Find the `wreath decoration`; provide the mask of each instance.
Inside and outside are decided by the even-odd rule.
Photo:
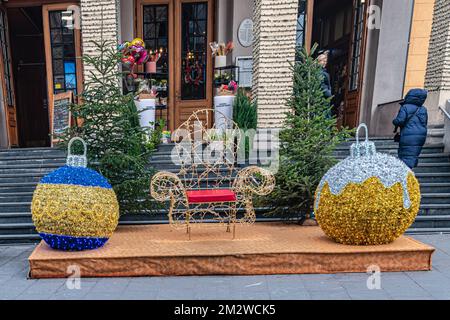
[[[187,61],[185,69],[185,75],[184,79],[185,83],[189,84],[193,84],[197,86],[201,83],[204,81],[201,81],[203,73],[203,69],[200,65],[198,61],[196,61],[194,65],[189,64],[189,61]],[[194,79],[192,76],[192,71],[196,71],[196,76]]]

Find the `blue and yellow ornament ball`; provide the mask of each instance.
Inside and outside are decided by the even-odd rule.
[[[112,235],[117,226],[119,217],[119,206],[116,195],[107,179],[94,170],[87,168],[86,147],[84,141],[79,138],[73,138],[69,144],[69,153],[67,164],[42,178],[34,193],[32,203],[32,217],[36,228],[42,239],[51,247],[55,249],[70,251],[77,251],[95,249],[103,246]],[[81,156],[70,154],[71,144],[76,140],[82,140],[86,152]]]

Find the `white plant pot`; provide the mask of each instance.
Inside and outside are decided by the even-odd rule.
[[[227,129],[232,129],[227,127],[231,122],[227,120],[233,120],[233,107],[235,96],[214,96],[214,110],[219,112],[215,112],[215,126],[218,131],[223,131]]]
[[[135,100],[135,104],[137,109],[139,113],[140,122],[140,126],[143,128],[149,128],[153,130],[154,130],[155,124],[155,113],[156,99],[143,99],[139,100]]]
[[[215,67],[217,68],[221,67],[225,67],[227,65],[227,61],[226,56],[215,56]]]

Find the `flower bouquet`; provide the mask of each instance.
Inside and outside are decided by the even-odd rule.
[[[159,60],[161,57],[163,52],[163,48],[158,49],[160,50],[154,50],[156,51],[150,50],[149,53],[149,59],[147,63],[145,65],[145,71],[148,73],[156,73],[156,64]]]
[[[149,99],[156,99],[158,94],[157,91],[156,87],[151,85],[149,80],[145,79],[146,80],[139,80],[138,83],[139,83],[137,93],[136,91],[137,98],[138,100]]]
[[[222,67],[226,66],[226,56],[230,53],[231,53],[234,48],[234,45],[232,41],[229,41],[226,45],[223,43],[211,42],[210,45],[212,52],[213,57],[215,57],[215,67]]]
[[[233,80],[229,82],[228,85],[221,85],[217,90],[217,96],[233,96],[236,94],[238,87],[237,83]]]
[[[161,134],[161,143],[167,144],[171,142],[171,131],[162,131]]]

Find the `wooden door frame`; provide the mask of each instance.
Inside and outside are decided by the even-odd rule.
[[[306,14],[305,35],[305,44],[306,50],[309,54],[312,46],[312,34],[313,30],[314,14],[314,8],[315,0],[307,0],[306,6]]]
[[[354,0],[353,3],[352,25],[352,29],[349,48],[349,52],[347,73],[348,73],[347,77],[345,95],[345,108],[347,105],[349,95],[350,96],[356,95],[355,99],[357,104],[355,118],[355,127],[358,125],[359,121],[361,105],[362,91],[365,67],[365,58],[367,43],[367,24],[368,14],[367,9],[371,2],[369,1],[362,3],[363,7],[363,19],[364,17],[362,36],[361,42],[360,63],[360,70],[358,76],[358,87],[354,90],[349,90],[352,64],[352,55],[353,43],[355,27],[355,2],[361,0]],[[345,114],[344,110],[344,123],[346,123]]]
[[[7,135],[8,147],[15,146],[19,145],[18,127],[17,114],[17,110],[15,92],[14,79],[13,74],[12,61],[10,61],[10,90],[13,92],[12,97],[12,105],[9,105],[7,96],[8,94],[6,86],[6,79],[3,77],[4,73],[4,68],[3,53],[0,56],[0,66],[1,82],[3,97],[3,106],[5,114],[5,120]],[[8,48],[9,56],[11,57],[10,37],[9,32],[9,27],[8,23],[6,7],[2,4],[0,4],[0,10],[2,10],[5,15],[6,19],[6,30],[8,31],[5,36],[6,36],[6,41],[8,44]],[[11,137],[11,127],[10,120],[11,122],[10,112],[10,108],[14,109],[13,116],[13,121],[15,122],[14,137]],[[15,143],[11,142],[15,141]]]
[[[66,10],[70,5],[79,6],[78,2],[69,1],[55,4],[44,4],[42,7],[45,54],[46,67],[47,87],[49,118],[49,125],[50,133],[54,132],[53,131],[52,125],[53,121],[53,103],[54,99],[53,76],[52,55],[50,35],[49,12],[54,11]],[[82,58],[81,39],[81,30],[76,28],[74,30],[74,38],[76,62],[77,94],[78,95],[82,92],[83,88]]]
[[[181,12],[181,7],[183,3],[195,3],[206,2],[208,5],[207,44],[206,53],[207,57],[206,76],[206,98],[202,100],[186,100],[181,103],[181,72],[177,72],[175,75],[175,105],[182,104],[186,106],[194,106],[205,104],[201,101],[205,101],[208,109],[212,109],[213,97],[213,71],[212,52],[210,47],[208,44],[214,40],[214,26],[215,4],[214,0],[176,0],[175,7],[175,40],[176,46],[175,57],[181,57],[181,21],[182,17]],[[181,59],[177,59],[175,66],[177,70],[181,71]],[[211,114],[208,118],[208,127],[212,127],[212,117]],[[176,123],[180,123],[179,115],[177,111],[175,119]]]
[[[9,8],[34,7],[52,4],[59,4],[65,1],[57,0],[9,0],[8,2],[4,3],[4,7]]]
[[[175,70],[175,50],[171,48],[174,46],[175,48],[174,33],[174,0],[135,0],[135,9],[136,13],[134,17],[135,36],[143,39],[143,7],[146,5],[168,5],[168,48],[169,46],[168,55],[169,66],[168,75],[168,94],[167,109],[169,120],[168,129],[171,131],[175,130],[175,76],[174,78]]]
[[[181,59],[177,59],[181,54],[181,30],[180,26],[181,18],[181,5],[184,3],[190,3],[203,2],[208,3],[208,25],[207,30],[208,38],[208,42],[213,41],[214,35],[214,26],[215,4],[215,0],[135,0],[135,36],[143,38],[143,6],[150,5],[166,4],[169,6],[168,13],[168,17],[169,21],[168,26],[169,59],[168,102],[169,124],[169,130],[174,131],[176,128],[176,124],[180,123],[179,113],[176,107],[179,103],[178,97],[181,95],[180,89],[181,83]],[[202,100],[193,100],[181,102],[185,105],[194,106],[202,104],[212,106],[213,98],[213,74],[212,53],[210,47],[207,45],[207,60],[206,75],[207,73],[206,99]],[[212,122],[207,124],[211,126]]]

